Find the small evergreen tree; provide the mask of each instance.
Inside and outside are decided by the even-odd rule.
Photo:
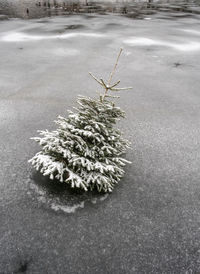
[[[62,182],[70,183],[71,187],[81,188],[85,190],[97,188],[98,191],[111,192],[113,188],[120,180],[124,173],[124,165],[129,162],[121,157],[121,154],[124,153],[129,146],[129,142],[122,138],[121,132],[113,127],[119,119],[125,117],[125,113],[108,98],[119,97],[108,94],[108,91],[118,91],[130,88],[116,88],[120,81],[111,85],[112,78],[117,66],[122,49],[121,48],[107,85],[103,79],[98,79],[90,73],[90,74],[104,89],[104,93],[100,95],[99,99],[94,99],[82,96],[78,96],[78,108],[74,108],[76,112],[70,111],[67,119],[59,116],[56,122],[58,129],[54,131],[39,131],[42,137],[37,137],[31,138],[42,146],[42,150],[35,155],[29,162],[44,175],[49,175],[51,180],[55,178]]]

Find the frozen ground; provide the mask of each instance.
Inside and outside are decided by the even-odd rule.
[[[134,20],[117,15],[75,16],[37,19],[26,21],[19,19],[0,22],[0,149],[1,153],[0,184],[0,274],[18,273],[79,274],[166,273],[200,273],[200,101],[200,85],[199,80],[200,58],[200,35],[198,15],[177,18],[176,14],[157,13],[153,16],[146,16],[146,20]],[[34,172],[26,162],[40,149],[29,137],[36,136],[38,129],[55,129],[53,122],[58,114],[65,115],[67,110],[74,105],[78,94],[95,96],[96,84],[88,75],[88,71],[92,71],[95,75],[106,77],[111,69],[120,46],[125,47],[116,79],[120,78],[123,86],[133,86],[133,90],[122,93],[119,103],[127,112],[127,118],[119,126],[132,142],[132,149],[127,153],[127,157],[133,164],[127,167],[125,176],[111,195],[74,193],[64,186],[56,184]]]

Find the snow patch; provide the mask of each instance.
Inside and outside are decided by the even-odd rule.
[[[133,45],[140,46],[148,46],[155,45],[156,43],[156,41],[152,39],[139,37],[137,38],[129,38],[125,40],[124,39],[124,43],[129,44],[135,46]]]
[[[200,31],[195,30],[191,29],[182,29],[182,31],[186,32],[197,35],[200,35]]]
[[[30,189],[36,193],[37,195],[37,201],[41,203],[45,204],[51,208],[52,210],[57,211],[62,211],[66,213],[75,213],[77,209],[81,208],[85,208],[84,207],[85,202],[83,201],[77,204],[69,205],[64,205],[57,203],[57,199],[50,196],[48,198],[48,194],[44,191],[39,188],[36,184],[32,183],[30,183]],[[31,194],[28,190],[27,194],[31,195]]]
[[[84,208],[84,206],[85,202],[83,200],[81,203],[73,205],[74,206],[68,206],[58,205],[53,203],[52,205],[51,203],[51,209],[55,210],[56,211],[62,211],[66,213],[75,213],[78,208]]]
[[[21,33],[9,33],[11,34],[4,35],[1,39],[2,41],[7,42],[15,42],[28,41],[30,40],[35,41],[40,40],[43,38],[40,36],[32,35],[28,35]],[[30,38],[31,36],[31,40]]]
[[[182,51],[195,51],[200,50],[200,43],[198,42],[190,42],[181,44],[164,41],[151,39],[150,38],[138,37],[134,38],[132,37],[122,41],[126,44],[128,44],[132,46],[161,46],[170,47],[177,50]]]
[[[98,203],[97,202],[97,198],[94,198],[90,201],[94,204]]]
[[[35,191],[39,196],[44,196],[45,194],[45,192],[40,189],[39,188],[38,186],[32,183],[30,183],[30,189]]]
[[[106,198],[110,195],[108,194],[106,194],[100,198],[100,201],[104,201],[106,199],[108,199]]]
[[[87,198],[83,201],[73,201],[68,199],[68,200],[63,201],[58,197],[54,197],[53,195],[42,189],[36,184],[31,180],[28,180],[29,188],[30,189],[26,193],[33,198],[38,202],[43,204],[49,208],[57,212],[61,211],[65,213],[70,214],[74,213],[79,209],[84,208],[86,202],[89,202],[93,204],[97,204],[98,202],[102,202],[108,198],[109,194],[107,193],[102,196],[95,197],[91,199],[92,198]]]
[[[200,43],[196,42],[189,42],[191,43],[183,44],[175,44],[170,46],[173,47],[178,50],[183,51],[196,51],[200,49]]]
[[[72,33],[56,35],[35,35],[31,35],[23,33],[17,32],[11,32],[11,33],[4,35],[1,38],[2,41],[7,42],[20,42],[37,41],[42,40],[61,39],[66,39],[80,37],[92,37],[97,38],[105,36],[104,34],[90,33]]]

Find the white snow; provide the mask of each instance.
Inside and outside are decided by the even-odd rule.
[[[200,42],[190,41],[191,42],[182,43],[178,43],[152,39],[151,38],[139,37],[129,37],[129,38],[124,40],[123,42],[131,46],[161,46],[173,48],[173,49],[181,51],[195,51],[200,50]]]
[[[197,35],[200,35],[200,31],[195,30],[191,29],[182,29],[182,31],[186,32]]]
[[[77,209],[81,208],[85,208],[84,207],[85,202],[83,201],[79,203],[71,205],[64,205],[59,203],[57,199],[49,196],[48,198],[48,194],[46,192],[46,191],[40,189],[36,184],[32,183],[30,183],[30,189],[36,193],[37,195],[37,201],[50,207],[52,210],[57,211],[62,211],[66,213],[75,213]],[[29,191],[27,194],[31,195],[31,193]]]
[[[64,205],[58,205],[54,203],[51,204],[51,209],[55,210],[56,211],[62,211],[66,213],[75,213],[78,208],[84,208],[84,206],[85,202],[83,200],[81,203],[70,206]]]
[[[110,195],[108,194],[106,194],[100,198],[100,201],[104,201],[106,199],[108,199],[106,198]]]
[[[55,35],[31,35],[20,32],[10,32],[10,33],[2,35],[1,40],[1,41],[8,42],[23,42],[44,40],[59,39],[67,39],[79,37],[88,37],[93,38],[91,37],[98,38],[98,37],[100,38],[106,35],[102,34],[92,33],[77,33],[79,32],[63,34]]]
[[[98,203],[97,202],[97,198],[94,198],[90,201],[94,204]]]
[[[30,180],[28,180],[29,188],[33,191],[28,191],[27,194],[31,195],[31,196],[36,194],[36,198],[38,202],[44,204],[52,209],[52,210],[57,211],[62,211],[62,212],[70,214],[71,213],[75,213],[78,209],[83,208],[84,208],[85,204],[85,202],[89,202],[89,200],[92,204],[96,204],[98,202],[102,202],[108,198],[109,196],[109,194],[104,194],[103,196],[96,198],[98,197],[95,197],[90,200],[91,199],[85,199],[87,200],[83,201],[73,204],[65,204],[61,202],[58,198],[55,198],[47,193],[44,189],[42,189]]]

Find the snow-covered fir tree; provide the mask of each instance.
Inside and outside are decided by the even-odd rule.
[[[111,192],[116,184],[120,181],[124,173],[124,165],[129,162],[120,156],[124,153],[129,146],[129,142],[123,138],[121,132],[117,129],[114,126],[119,119],[125,117],[125,113],[110,100],[113,96],[107,93],[112,91],[115,92],[129,88],[116,88],[120,81],[112,85],[110,84],[114,73],[116,69],[119,57],[123,49],[121,49],[107,85],[103,79],[98,79],[90,73],[93,78],[104,88],[104,93],[97,99],[81,96],[78,97],[78,106],[74,111],[70,111],[67,118],[59,116],[56,122],[58,126],[57,130],[53,131],[39,131],[41,136],[32,138],[42,146],[42,150],[35,155],[29,162],[44,175],[48,175],[52,179],[56,178],[61,182],[69,183],[72,187],[81,188],[87,191],[95,188],[99,191],[107,192]]]

